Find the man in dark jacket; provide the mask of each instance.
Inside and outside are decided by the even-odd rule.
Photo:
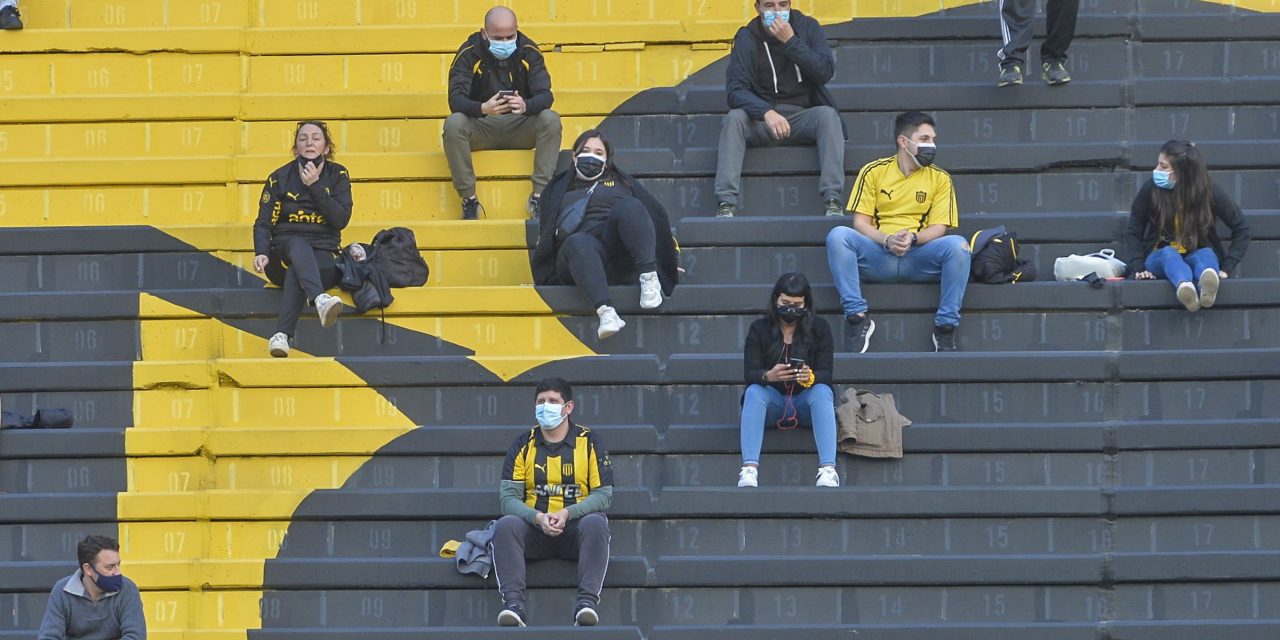
[[[476,193],[476,179],[471,156],[472,150],[511,149],[534,149],[533,189],[527,205],[531,214],[537,210],[538,199],[553,173],[561,141],[562,128],[559,116],[550,109],[554,100],[549,73],[537,44],[518,30],[516,14],[508,8],[499,6],[487,11],[483,29],[469,37],[458,50],[450,69],[448,97],[451,114],[443,125],[443,145],[455,188],[462,199],[462,219],[477,219],[480,206]]]
[[[844,144],[846,135],[832,96],[825,86],[834,76],[835,61],[820,24],[814,19],[790,8],[791,0],[755,0],[755,8],[759,15],[737,31],[727,72],[728,113],[725,117],[719,142],[715,189],[718,217],[733,217],[739,205],[741,170],[746,147],[817,143],[821,172],[819,188],[826,215],[841,215],[844,180]]]

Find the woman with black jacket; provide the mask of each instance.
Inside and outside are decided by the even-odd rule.
[[[828,322],[815,314],[810,284],[802,273],[793,272],[782,275],[773,288],[765,316],[751,324],[744,346],[744,366],[747,388],[743,397],[740,432],[743,465],[738,480],[738,487],[758,487],[758,467],[765,427],[772,422],[782,429],[791,429],[803,423],[811,426],[819,456],[816,487],[839,487],[839,476],[835,468],[836,446],[836,423],[833,392],[829,385],[833,374],[833,338]]]
[[[342,229],[350,222],[353,205],[349,175],[345,167],[333,161],[333,143],[325,122],[304,121],[299,123],[295,132],[294,160],[277,169],[268,177],[260,199],[260,210],[253,229],[255,257],[253,267],[283,289],[282,304],[276,332],[268,341],[269,353],[275,357],[287,357],[304,303],[313,302],[323,327],[332,326],[342,309],[342,303],[337,297],[324,293],[342,281],[338,265]]]
[[[1193,143],[1183,140],[1170,140],[1161,147],[1151,179],[1143,185],[1133,202],[1123,241],[1123,256],[1127,266],[1127,275],[1135,279],[1168,279],[1173,285],[1178,299],[1191,313],[1214,305],[1221,280],[1234,273],[1251,240],[1251,232],[1240,211],[1226,191],[1211,181],[1201,153]],[[1230,230],[1230,245],[1224,253],[1217,226],[1219,221]]]
[[[531,255],[531,268],[537,285],[576,284],[590,299],[599,319],[597,337],[604,340],[620,331],[625,325],[613,305],[608,286],[638,281],[640,286],[640,307],[650,310],[661,305],[664,295],[670,296],[678,281],[678,249],[664,208],[643,186],[616,166],[612,146],[602,132],[588,129],[572,145],[573,166],[554,177],[545,190],[539,204],[539,237]],[[581,222],[570,231],[564,223],[576,206],[581,209]]]

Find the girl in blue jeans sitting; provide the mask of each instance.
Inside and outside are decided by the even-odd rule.
[[[1170,140],[1161,147],[1151,179],[1144,184],[1134,199],[1123,241],[1123,253],[1129,276],[1135,279],[1167,279],[1173,284],[1178,301],[1192,312],[1214,306],[1221,281],[1235,272],[1247,249],[1252,234],[1239,209],[1227,193],[1210,179],[1201,153],[1193,143],[1183,140]],[[1230,242],[1224,254],[1217,225],[1220,221],[1230,232]]]
[[[791,429],[802,423],[811,425],[819,455],[819,466],[815,485],[821,487],[839,487],[839,476],[835,468],[836,444],[836,424],[833,393],[830,386],[833,366],[833,339],[828,323],[815,314],[810,284],[802,273],[794,272],[782,275],[773,289],[765,316],[751,324],[744,346],[744,365],[747,388],[743,397],[740,431],[743,464],[738,481],[738,487],[758,487],[758,468],[764,432],[767,425],[775,424],[781,429]]]

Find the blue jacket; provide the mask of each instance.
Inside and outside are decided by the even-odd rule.
[[[832,95],[826,86],[835,76],[835,60],[821,25],[817,20],[796,10],[790,10],[790,23],[796,35],[785,46],[786,55],[800,70],[805,83],[811,85],[813,104],[829,106],[839,110]],[[775,107],[762,96],[767,93],[757,83],[757,64],[764,45],[757,32],[761,20],[759,15],[736,32],[726,76],[727,103],[730,109],[742,109],[754,120],[763,120],[765,113]],[[843,134],[848,139],[847,128]]]

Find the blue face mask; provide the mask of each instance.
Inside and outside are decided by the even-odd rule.
[[[563,418],[562,412],[565,405],[548,402],[546,402],[535,406],[535,418],[541,428],[545,430],[550,430],[556,428],[561,422]]]
[[[494,57],[499,60],[505,60],[511,56],[517,49],[517,45],[515,39],[505,41],[501,41],[489,40],[489,50]]]
[[[106,576],[99,573],[93,582],[105,593],[114,593],[122,590],[124,577],[120,574],[113,576]]]
[[[789,23],[790,10],[776,12],[772,11],[764,11],[762,14],[763,23],[766,28],[770,28],[776,19],[780,19],[785,23]]]
[[[1152,173],[1153,183],[1158,187],[1162,189],[1169,190],[1173,189],[1176,182],[1170,178],[1171,172],[1154,169]]]

